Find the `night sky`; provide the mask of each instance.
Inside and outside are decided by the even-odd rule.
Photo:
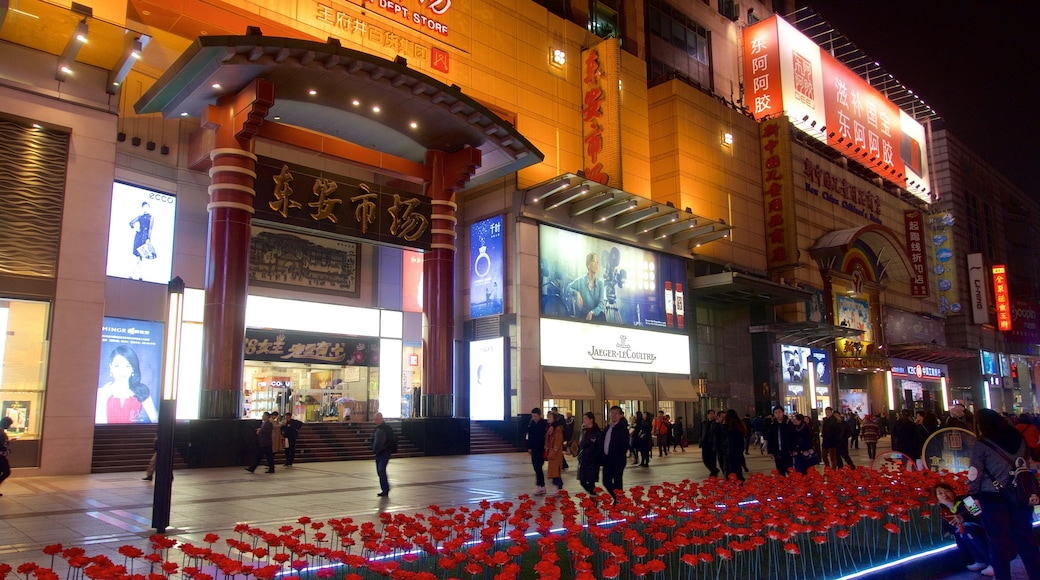
[[[946,129],[1040,202],[1040,113],[1036,109],[1040,95],[1040,2],[1003,0],[972,1],[958,0],[818,0],[810,2],[819,14],[919,96],[941,116]]]

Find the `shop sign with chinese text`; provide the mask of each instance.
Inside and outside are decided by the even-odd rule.
[[[929,295],[927,273],[926,246],[927,242],[924,237],[924,222],[923,213],[919,210],[908,210],[904,212],[905,224],[906,244],[912,270],[910,279],[911,285],[911,297],[924,297]]]
[[[760,135],[763,181],[763,197],[766,225],[766,234],[767,264],[770,269],[797,264],[798,257],[796,219],[793,189],[793,172],[790,139],[790,127],[786,118],[778,117],[763,122],[760,126]]]
[[[586,179],[621,189],[620,96],[620,51],[618,38],[604,40],[591,48],[582,52],[582,107],[584,170]]]
[[[332,335],[247,328],[245,337],[244,360],[282,362],[379,367],[379,340]]]
[[[428,250],[431,242],[431,202],[426,196],[385,187],[355,179],[268,158],[260,157],[257,162],[256,196],[254,201],[255,217],[267,221],[346,236],[381,244]]]

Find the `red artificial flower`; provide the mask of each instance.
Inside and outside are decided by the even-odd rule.
[[[165,562],[161,565],[161,569],[168,575],[171,575],[175,573],[179,567],[178,563],[172,562]]]
[[[322,579],[326,579],[335,576],[336,572],[334,568],[327,567],[319,569],[316,573],[317,578]]]
[[[793,543],[789,542],[784,544],[784,549],[788,554],[793,555],[799,555],[800,551],[797,545]]]
[[[38,565],[34,562],[25,562],[17,567],[16,570],[19,574],[27,575],[38,568]]]
[[[298,518],[297,523],[304,525],[311,523],[311,518],[310,518],[306,516],[300,516],[302,517]]]
[[[61,553],[63,549],[62,544],[58,543],[45,546],[42,550],[44,554],[53,556]]]
[[[116,551],[120,554],[127,558],[134,559],[141,557],[144,553],[143,550],[133,546],[127,545],[123,545]]]
[[[204,536],[203,541],[210,544],[214,543],[219,540],[219,535],[215,533],[209,533]]]
[[[885,530],[893,534],[900,534],[900,527],[893,523],[888,523],[883,526]]]

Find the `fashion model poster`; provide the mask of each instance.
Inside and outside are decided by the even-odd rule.
[[[119,318],[105,317],[103,321],[102,340],[95,420],[96,424],[129,423],[156,423],[158,418],[158,402],[161,397],[161,380],[164,328],[164,323]]]
[[[164,284],[168,284],[171,278],[175,219],[177,197],[123,183],[115,182],[113,188],[109,227],[108,252],[106,276]]]

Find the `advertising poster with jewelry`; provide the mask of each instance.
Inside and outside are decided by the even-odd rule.
[[[161,392],[160,376],[161,378],[164,323],[107,317],[103,319],[101,354],[95,424],[130,423],[156,423],[158,418],[158,402]]]
[[[109,231],[106,276],[165,284],[170,282],[173,256],[174,227],[176,212],[176,198],[171,195],[117,182],[113,184]]]
[[[684,299],[685,265],[682,259],[576,233],[541,224],[539,231],[539,250],[541,273],[541,313],[543,317],[568,319],[626,327],[641,327],[656,331],[686,332]]]
[[[499,215],[475,223],[470,226],[470,318],[503,314],[503,217]]]

